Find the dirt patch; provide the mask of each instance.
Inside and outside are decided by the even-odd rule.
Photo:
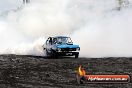
[[[87,74],[130,74],[131,77],[132,75],[132,58],[124,58],[126,57],[118,58],[113,58],[115,57],[107,58],[78,58],[80,59],[70,58],[49,59],[42,57],[35,56],[31,56],[11,55],[1,55],[0,58],[0,87],[3,88],[63,88],[88,88],[130,88],[132,87],[132,83],[131,82],[127,84],[83,84],[81,85],[77,84],[76,79],[76,72],[79,65],[83,65],[86,69]]]

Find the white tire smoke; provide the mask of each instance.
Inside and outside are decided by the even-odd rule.
[[[132,9],[131,4],[132,0],[129,0],[129,4],[125,5],[119,5],[119,0],[31,0],[33,1],[26,5],[22,8],[16,11],[12,11],[10,12],[0,20],[0,53],[2,54],[6,54],[39,55],[43,55],[42,47],[41,47],[45,41],[46,37],[50,36],[63,35],[70,36],[73,38],[73,42],[80,44],[81,49],[81,53],[80,53],[82,57],[125,57],[132,56],[131,51],[132,53],[132,47],[131,49],[132,42],[132,38],[131,40],[132,34],[132,24],[131,26],[132,20]]]

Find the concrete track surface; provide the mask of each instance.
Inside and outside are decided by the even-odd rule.
[[[87,74],[130,74],[131,77],[132,75],[132,58],[120,57],[122,58],[116,57],[117,58],[112,57],[106,58],[78,58],[78,59],[67,57],[61,57],[58,59],[47,58],[38,56],[33,56],[15,55],[0,55],[0,88],[132,88],[132,83],[118,84],[77,84],[76,77],[76,72],[80,64],[81,65],[86,69]]]

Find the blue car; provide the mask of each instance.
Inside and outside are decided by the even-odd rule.
[[[79,53],[80,49],[79,45],[74,45],[70,37],[62,36],[57,36],[55,37],[50,37],[45,41],[47,42],[43,45],[43,49],[46,55],[48,56],[52,56],[56,58],[59,56],[75,56],[75,58],[78,58],[79,57]]]

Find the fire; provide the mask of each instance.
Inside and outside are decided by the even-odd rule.
[[[84,67],[83,69],[81,65],[80,64],[78,71],[78,72],[80,76],[84,76],[86,74],[86,70],[85,72]]]

